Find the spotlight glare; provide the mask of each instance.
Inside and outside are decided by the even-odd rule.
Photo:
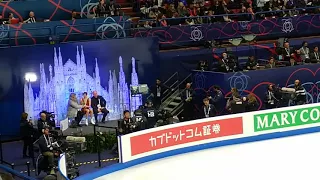
[[[37,75],[35,73],[29,72],[31,73],[26,73],[25,76],[25,80],[29,82],[33,82],[37,81]]]

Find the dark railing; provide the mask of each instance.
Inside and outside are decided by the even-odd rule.
[[[102,165],[101,164],[102,160],[101,159],[101,155],[100,146],[101,146],[99,137],[97,129],[97,127],[102,128],[111,129],[115,130],[115,132],[116,138],[119,134],[118,129],[117,127],[111,127],[98,125],[94,125],[93,128],[95,141],[97,146],[96,145],[98,160],[97,159],[98,163],[98,165],[99,169]]]

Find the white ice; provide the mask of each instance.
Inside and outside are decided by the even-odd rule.
[[[108,180],[112,179],[119,180],[320,180],[319,164],[320,160],[320,133],[312,133],[314,134],[303,135],[244,144],[221,147],[174,156],[142,164],[123,170],[97,178],[96,180]]]

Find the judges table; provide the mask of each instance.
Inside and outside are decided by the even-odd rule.
[[[284,67],[272,69],[257,70],[249,71],[245,71],[230,73],[225,73],[206,71],[193,71],[193,84],[196,94],[196,96],[199,101],[205,96],[209,95],[213,96],[213,86],[218,85],[226,96],[230,95],[230,91],[233,87],[237,88],[242,96],[246,96],[250,93],[254,94],[258,100],[260,104],[260,109],[262,108],[262,104],[265,92],[268,84],[272,84],[279,85],[279,87],[293,87],[295,79],[299,79],[302,83],[303,87],[307,90],[307,98],[309,103],[314,103],[319,102],[319,96],[320,72],[318,72],[320,69],[320,64],[310,64],[308,65],[300,65],[289,67]]]

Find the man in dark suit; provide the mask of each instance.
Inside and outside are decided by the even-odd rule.
[[[163,95],[166,89],[167,90],[171,88],[169,87],[164,84],[163,85],[160,79],[158,79],[156,80],[156,84],[152,89],[152,94],[151,94],[153,97],[153,104],[155,108],[159,108],[161,104],[161,101],[163,97]]]
[[[223,54],[222,52],[222,56],[221,60],[218,61],[218,70],[221,72],[233,72],[237,70],[237,65],[234,58],[231,56],[229,56],[225,51]]]
[[[213,89],[213,90],[215,94],[213,98],[210,96],[209,98],[214,106],[216,111],[217,111],[216,114],[221,113],[224,109],[225,104],[225,100],[224,96],[222,92],[218,86],[214,86]]]
[[[200,108],[200,118],[204,118],[213,117],[215,116],[215,111],[216,113],[215,107],[211,104],[210,103],[209,98],[204,98],[203,101],[204,105],[203,106],[201,110]]]
[[[194,109],[193,100],[194,92],[192,88],[191,87],[191,83],[187,83],[186,86],[185,90],[181,92],[181,97],[184,103],[183,109],[183,120],[186,121],[192,120],[194,115],[193,116]]]
[[[311,63],[319,63],[320,62],[320,58],[319,55],[320,57],[319,51],[317,46],[315,47],[314,48],[314,49],[312,53],[310,53],[310,57]]]
[[[291,57],[294,56],[294,51],[292,47],[291,48],[289,42],[285,42],[283,46],[282,53],[282,57],[283,59],[281,60],[288,62],[289,62]]]
[[[274,58],[272,57],[271,57],[268,63],[269,64],[266,64],[265,68],[267,69],[276,68],[276,63]]]
[[[290,58],[290,64],[289,62],[288,66],[296,66],[297,64],[294,58]]]
[[[97,117],[98,115],[98,113],[103,113],[103,117],[102,120],[103,124],[105,122],[105,118],[106,118],[109,112],[106,108],[106,101],[103,97],[98,95],[97,91],[94,91],[93,93],[93,97],[91,99],[91,107],[92,107],[95,119],[95,123],[99,122],[98,121]]]

